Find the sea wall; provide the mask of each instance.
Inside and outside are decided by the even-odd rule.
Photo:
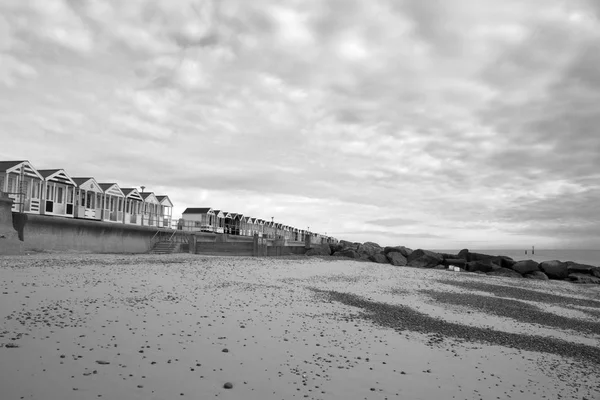
[[[0,255],[13,255],[22,253],[23,249],[23,243],[19,239],[18,234],[13,225],[12,212],[11,207],[12,209],[13,200],[7,196],[2,192],[0,192]]]
[[[65,218],[32,214],[27,216],[27,220],[23,229],[23,251],[76,251],[100,253],[144,253],[149,251],[154,244],[153,239],[157,231],[173,232],[169,229],[158,229],[154,227],[149,227],[79,219]]]

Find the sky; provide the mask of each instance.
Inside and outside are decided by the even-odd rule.
[[[72,177],[94,176],[99,182],[116,182],[122,187],[138,187],[171,197],[177,218],[188,207],[210,207],[266,219],[352,241],[435,249],[570,248],[599,249],[600,239],[600,0],[254,0],[0,0],[0,160],[29,160],[37,169],[62,168]]]

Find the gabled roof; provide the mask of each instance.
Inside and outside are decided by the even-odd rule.
[[[26,159],[21,161],[0,161],[0,172],[15,172],[20,173],[21,165],[23,165],[23,171],[26,176],[33,177],[43,180],[42,176]]]
[[[209,207],[205,207],[203,208],[186,208],[186,210],[182,213],[185,214],[203,214],[214,213],[213,209]]]
[[[165,205],[171,207],[173,207],[173,204],[167,195],[160,195],[156,196],[161,205]]]
[[[93,177],[73,177],[72,180],[76,183],[77,187],[80,187],[85,186],[89,188],[94,189],[101,191],[103,191],[103,190],[98,183]]]
[[[139,193],[146,203],[159,203],[159,201],[156,196],[153,192],[141,192]]]
[[[109,194],[119,196],[125,197],[125,195],[121,188],[115,183],[99,183],[100,187],[101,187],[105,194]]]
[[[144,200],[140,194],[140,192],[135,188],[125,188],[121,189],[125,197],[131,199],[137,200],[143,202]]]
[[[38,170],[39,174],[43,177],[45,181],[50,181],[64,184],[74,186],[78,185],[73,181],[71,177],[67,175],[63,169],[45,169],[43,170]]]
[[[232,214],[228,212],[224,211],[223,212],[224,218],[230,218],[230,219],[232,218]]]
[[[221,218],[225,218],[225,214],[220,210],[213,210],[214,214]]]

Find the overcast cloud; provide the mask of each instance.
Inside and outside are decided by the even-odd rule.
[[[443,249],[474,248],[598,248],[600,237],[600,0],[435,0],[292,0],[286,1],[202,0],[0,0],[0,160],[29,159],[36,168],[64,168],[71,176],[90,176],[171,196],[177,216],[187,207],[208,206],[277,221],[350,240]]]

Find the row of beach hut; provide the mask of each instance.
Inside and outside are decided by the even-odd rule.
[[[200,208],[187,208],[184,212],[178,224],[178,229],[185,231],[198,231],[222,233],[233,235],[246,236],[257,236],[270,239],[283,239],[286,241],[297,241],[304,242],[308,236],[313,243],[334,243],[338,241],[335,238],[301,229],[287,225],[250,216],[245,216],[239,213],[233,213],[207,207]]]
[[[173,204],[167,195],[157,195],[152,192],[139,191],[135,188],[122,188],[116,183],[108,183],[98,182],[94,177],[71,177],[62,169],[35,169],[28,160],[19,161],[0,161],[0,191],[8,194],[13,200],[13,212],[86,219],[109,222],[158,227],[171,228]]]

